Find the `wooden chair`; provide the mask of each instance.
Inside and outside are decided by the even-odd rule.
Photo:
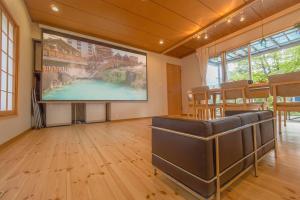
[[[295,112],[300,112],[300,102],[287,102],[286,98],[289,97],[295,97],[300,96],[300,72],[295,72],[291,73],[275,75],[269,77],[269,81],[271,88],[271,93],[273,97],[273,107],[276,118],[278,112],[278,117],[279,131],[281,134],[281,127],[282,111],[284,114],[284,120],[286,124],[286,113],[294,111]]]
[[[262,99],[262,103],[264,103],[264,110],[268,110],[269,109],[268,100],[269,96],[270,98],[270,87],[269,83],[259,83],[255,84],[249,85],[246,91],[246,97],[251,100],[258,99]]]
[[[216,118],[215,111],[218,107],[220,110],[222,106],[219,104],[210,103],[209,100],[210,100],[209,87],[207,86],[201,86],[199,87],[191,89],[193,98],[194,116],[198,119],[207,120]]]
[[[191,90],[190,89],[187,93],[188,109],[187,117],[195,118],[193,117],[195,117],[194,114],[194,106],[193,95]]]
[[[240,80],[242,81],[226,82],[221,84],[222,95],[223,103],[223,108],[224,112],[227,110],[263,110],[265,105],[265,102],[252,102],[253,97],[249,93],[249,85],[248,80]],[[230,101],[232,102],[227,102]]]

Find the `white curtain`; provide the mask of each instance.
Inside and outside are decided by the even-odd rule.
[[[208,48],[206,47],[202,47],[196,50],[196,56],[198,60],[200,73],[200,81],[201,85],[206,85],[206,80],[207,68],[209,56]]]

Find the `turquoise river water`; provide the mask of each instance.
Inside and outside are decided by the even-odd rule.
[[[63,86],[63,87],[52,90],[43,94],[43,100],[147,100],[147,91],[144,89],[137,89],[123,85],[111,83],[99,80],[76,80],[72,84]]]

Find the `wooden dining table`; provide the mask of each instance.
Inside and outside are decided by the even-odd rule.
[[[262,83],[254,83],[249,85],[248,88],[249,88],[248,93],[249,98],[268,98],[270,95],[270,86],[268,82],[264,82]],[[221,88],[211,88],[213,89],[209,89],[209,96],[210,94],[213,98],[213,103],[216,104],[217,95],[221,95]]]

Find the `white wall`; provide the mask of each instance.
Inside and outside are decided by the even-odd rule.
[[[132,102],[115,102],[111,104],[111,120],[128,119],[135,118],[148,117],[162,115],[166,115],[168,111],[167,104],[167,97],[166,64],[169,63],[174,64],[181,65],[181,60],[179,59],[151,52],[147,52],[147,67],[148,89],[148,101]],[[76,33],[60,29],[47,26],[41,25],[41,27],[51,29],[57,31],[75,35],[82,37],[85,37],[90,39],[120,46],[127,48],[134,49],[140,51],[144,51],[139,49],[138,49],[127,46],[114,43],[97,38]],[[41,30],[37,24],[34,24],[32,30],[32,37],[36,39],[41,39]]]
[[[7,117],[0,117],[0,144],[1,144],[16,136],[31,127],[31,99],[32,65],[32,51],[31,28],[31,20],[29,16],[25,5],[23,0],[2,0],[3,3],[8,10],[13,16],[14,19],[19,26],[19,42],[20,50],[19,48],[18,79],[18,112],[17,116]]]
[[[198,60],[195,53],[192,54],[183,58],[182,61],[182,103],[183,113],[187,113],[188,110],[187,95],[186,95],[188,90],[194,87],[200,86],[201,85],[200,76],[200,71],[199,67]]]

